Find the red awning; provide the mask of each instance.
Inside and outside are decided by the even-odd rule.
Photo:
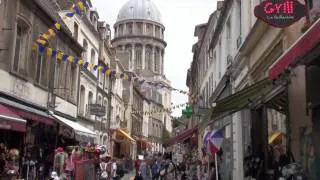
[[[1,104],[0,105],[0,129],[4,129],[11,130],[15,131],[26,132],[26,120],[23,119],[17,114],[9,109],[11,108]]]
[[[320,44],[320,19],[314,23],[308,30],[308,31],[303,34],[288,50],[283,53],[283,54],[275,63],[269,70],[268,75],[269,80],[273,80],[279,76],[283,71],[291,65],[295,63],[298,59],[303,57],[304,56],[311,50],[319,44]]]
[[[169,147],[170,146],[181,142],[188,138],[192,137],[195,132],[196,134],[198,127],[193,127],[195,128],[188,129],[182,132],[176,136],[168,140],[166,144],[164,145],[167,147]]]

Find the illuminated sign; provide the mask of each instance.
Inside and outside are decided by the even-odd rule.
[[[296,0],[265,0],[255,7],[254,12],[255,16],[260,19],[272,26],[280,28],[284,28],[287,27],[296,22],[307,14],[307,7]]]

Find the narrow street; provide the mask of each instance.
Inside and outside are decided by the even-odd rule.
[[[162,180],[308,180],[320,180],[320,0],[98,0],[0,0],[0,180],[89,180],[122,179],[153,180],[152,175]]]

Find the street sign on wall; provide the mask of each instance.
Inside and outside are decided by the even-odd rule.
[[[103,106],[99,104],[89,104],[89,108],[90,112],[91,115],[95,115],[100,117],[105,116],[106,112],[106,110],[105,106]]]
[[[296,0],[264,0],[266,1],[262,1],[259,5],[255,7],[254,12],[255,16],[270,25],[276,27],[280,28],[284,28],[289,26],[301,19],[303,17],[307,15],[307,7]]]

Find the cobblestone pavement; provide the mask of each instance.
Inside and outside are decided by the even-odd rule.
[[[123,180],[130,180],[134,178],[135,176],[135,171],[130,171],[128,174],[124,174],[126,175],[122,178],[120,179]]]

